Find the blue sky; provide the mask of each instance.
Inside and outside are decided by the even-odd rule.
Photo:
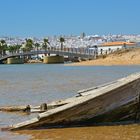
[[[26,37],[31,36],[42,37],[50,35],[78,35],[84,32],[89,35],[90,34],[97,34],[101,35],[106,34],[140,34],[140,0],[0,0],[0,36],[4,35],[13,36],[20,36]]]

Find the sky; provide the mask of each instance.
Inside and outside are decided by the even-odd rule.
[[[36,37],[40,37],[58,35],[80,35],[83,31],[87,35],[96,34],[100,35],[113,34],[140,34],[140,0],[0,0],[0,36],[11,36],[28,37],[32,36]]]

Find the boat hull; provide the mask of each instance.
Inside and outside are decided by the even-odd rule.
[[[102,87],[98,89],[89,91],[83,96],[75,97],[74,102],[71,102],[65,105],[47,111],[38,115],[38,117],[25,122],[20,123],[9,127],[10,130],[31,129],[33,129],[43,127],[47,128],[52,127],[70,126],[71,125],[96,124],[117,122],[124,121],[135,121],[139,119],[140,103],[140,74],[136,74],[136,75],[129,76],[125,78],[118,80],[112,84]]]

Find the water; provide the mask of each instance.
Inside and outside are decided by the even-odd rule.
[[[23,65],[0,65],[0,106],[15,105],[29,105],[27,104],[35,105],[39,105],[45,102],[49,102],[74,96],[78,90],[95,86],[109,82],[128,75],[132,73],[140,71],[140,66],[89,66],[85,67],[81,66],[76,67],[76,66],[53,65],[35,64],[25,64]],[[8,113],[0,112],[0,127],[4,127],[10,124],[12,124],[29,119],[37,114],[30,115],[13,113]],[[94,127],[87,128],[64,129],[58,130],[44,130],[48,136],[47,138],[55,139],[59,138],[59,133],[65,134],[65,130],[68,133],[74,132],[76,130],[78,133],[74,139],[80,139],[79,136],[82,136],[85,129],[87,132],[87,137],[92,135],[89,134],[92,129],[92,131],[96,130],[100,135],[99,130],[103,128],[99,128],[97,129]],[[26,135],[28,133],[26,132],[18,134],[6,132],[0,132],[0,139],[22,140],[26,139],[30,139],[31,134],[34,138],[39,139],[36,135],[42,133],[38,130],[36,134],[34,131],[27,132],[30,134]],[[72,139],[68,134],[66,139]],[[111,127],[106,127],[104,131],[105,131]],[[126,126],[122,126],[122,128],[126,128]],[[120,130],[118,126],[116,129]],[[47,139],[43,137],[42,137],[42,139]],[[134,125],[136,127],[140,127],[135,125]],[[53,135],[54,132],[56,135]],[[57,135],[58,131],[58,137]],[[43,134],[40,135],[43,136]]]

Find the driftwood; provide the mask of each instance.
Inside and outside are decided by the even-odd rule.
[[[43,103],[39,106],[25,105],[21,106],[15,105],[17,106],[4,106],[0,107],[0,111],[7,112],[22,112],[35,113],[39,113],[44,112],[51,109],[55,109],[54,108],[62,106],[71,102],[74,101],[75,97],[71,98],[63,100],[54,101],[50,103],[46,104],[48,103]]]
[[[26,112],[30,111],[30,106],[28,105],[26,106],[10,106],[0,107],[0,111],[13,112],[22,111],[24,112],[28,111]]]
[[[28,105],[26,106],[10,106],[0,107],[0,111],[7,112],[25,112],[29,113],[36,112],[43,112],[47,110],[44,108],[40,108],[43,106],[41,105],[42,106],[37,106],[33,107],[33,106]]]

